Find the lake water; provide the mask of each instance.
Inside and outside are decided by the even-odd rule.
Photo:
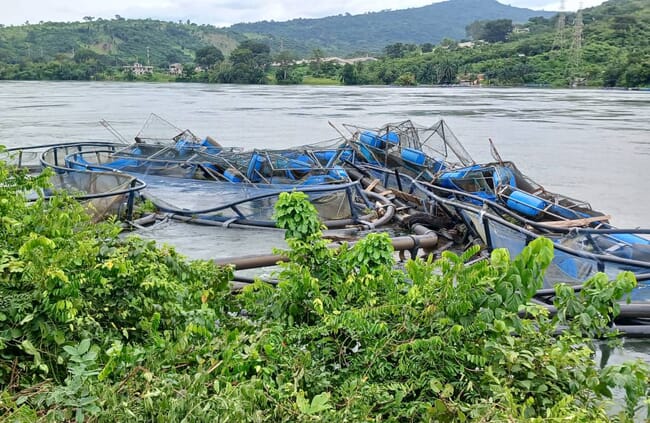
[[[80,82],[24,82],[0,81],[0,143],[12,146],[90,139],[113,139],[107,130],[97,123],[104,118],[127,138],[132,139],[151,112],[155,113],[184,129],[188,128],[200,136],[211,135],[225,145],[248,147],[285,147],[333,138],[338,134],[327,124],[355,123],[370,127],[409,119],[427,125],[443,117],[476,160],[490,160],[488,138],[494,141],[504,159],[515,161],[521,170],[550,190],[588,201],[597,209],[612,215],[614,224],[620,227],[650,226],[648,212],[650,201],[646,186],[650,179],[650,92],[590,90],[564,90],[461,88],[324,87],[237,86],[225,85]]]
[[[251,148],[282,148],[334,138],[338,134],[328,125],[355,124],[371,127],[409,119],[422,124],[432,124],[443,117],[477,162],[490,160],[488,138],[493,140],[504,160],[513,160],[522,171],[549,190],[587,201],[595,208],[613,216],[612,222],[618,227],[650,227],[650,194],[650,92],[591,90],[567,90],[464,88],[314,87],[247,86],[184,84],[77,82],[24,82],[0,81],[0,143],[10,147],[59,142],[115,139],[97,121],[104,119],[129,140],[135,136],[150,113],[156,113],[182,129],[190,128],[197,136],[211,135],[224,145]],[[141,234],[173,245],[192,258],[214,258],[269,252],[273,246],[284,246],[280,233],[270,231],[223,229],[168,223]],[[614,354],[612,361],[638,356],[650,362],[648,341],[629,340],[625,349]]]

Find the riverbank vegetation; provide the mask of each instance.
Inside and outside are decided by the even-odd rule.
[[[219,268],[210,261],[188,261],[169,247],[160,247],[136,237],[118,237],[119,227],[113,222],[92,224],[83,207],[65,195],[28,202],[26,192],[40,192],[47,185],[48,173],[34,178],[0,163],[0,393],[0,420],[7,421],[363,421],[504,421],[561,419],[571,421],[631,420],[648,399],[648,368],[642,361],[598,367],[594,360],[593,337],[612,337],[608,324],[618,311],[617,304],[636,284],[629,272],[610,282],[601,274],[588,281],[579,295],[565,285],[556,286],[558,314],[553,316],[528,301],[541,284],[543,272],[553,256],[552,242],[540,238],[513,261],[503,249],[494,252],[490,261],[464,265],[477,250],[458,256],[446,251],[439,260],[410,260],[403,270],[396,270],[392,248],[386,234],[373,234],[351,247],[328,248],[312,205],[302,193],[283,193],[275,209],[278,225],[287,230],[289,262],[281,266],[277,288],[258,280],[236,296],[230,293],[231,268]],[[612,417],[607,414],[608,400],[617,385],[624,393],[625,402]]]
[[[0,80],[129,80],[254,84],[295,84],[308,83],[394,85],[492,85],[501,86],[522,85],[562,87],[577,86],[641,88],[650,86],[650,8],[646,0],[609,0],[604,5],[565,15],[565,24],[558,25],[558,17],[536,17],[519,26],[507,19],[476,21],[465,28],[467,39],[460,41],[446,38],[437,43],[420,43],[397,42],[384,46],[381,51],[367,51],[354,60],[326,58],[323,52],[327,46],[313,48],[309,55],[290,50],[290,40],[272,49],[272,42],[259,37],[251,38],[203,25],[122,19],[94,21],[90,16],[85,23],[41,23],[0,29]],[[368,59],[368,55],[377,56],[377,60]]]

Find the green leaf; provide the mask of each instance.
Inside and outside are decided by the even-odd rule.
[[[57,345],[62,345],[64,342],[65,344],[65,334],[60,330],[56,330],[53,334],[53,338]]]
[[[90,339],[88,339],[86,338],[81,341],[77,347],[77,353],[78,355],[82,355],[86,353],[89,349],[90,345]]]
[[[22,325],[31,321],[32,321],[35,316],[34,314],[28,314],[20,321],[19,325]]]
[[[64,346],[63,345],[63,350],[71,356],[77,356],[78,354],[78,352],[76,348],[72,346],[68,345]]]
[[[297,393],[296,398],[296,404],[298,408],[299,411],[304,414],[308,414],[310,409],[310,405],[309,401],[305,399],[304,394],[305,393],[301,391]]]
[[[330,396],[330,392],[324,392],[313,397],[310,408],[310,414],[314,414],[331,408],[331,405],[329,404]]]
[[[21,346],[23,350],[24,351],[28,354],[30,355],[34,355],[39,354],[37,350],[34,346],[31,341],[30,341],[26,339],[21,342]]]

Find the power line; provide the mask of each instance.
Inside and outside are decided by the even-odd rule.
[[[582,46],[582,42],[584,25],[582,11],[582,4],[577,12],[574,24],[574,34],[570,52],[570,58],[568,63],[569,71],[569,75],[572,79],[572,84],[575,84],[584,82],[581,73]]]
[[[556,49],[560,50],[564,49],[565,45],[565,28],[566,24],[565,5],[565,0],[561,0],[560,6],[560,10],[558,14],[558,18],[556,28],[556,32],[551,51]]]

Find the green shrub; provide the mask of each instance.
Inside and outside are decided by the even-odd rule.
[[[232,272],[204,261],[188,262],[172,250],[134,237],[121,239],[114,223],[91,224],[82,207],[63,194],[51,201],[26,202],[24,193],[47,186],[47,176],[33,178],[0,164],[0,275],[0,420],[15,421],[84,421],[430,421],[609,420],[604,407],[613,387],[622,386],[627,400],[620,419],[631,419],[647,396],[648,367],[640,361],[597,369],[591,337],[606,334],[619,300],[636,284],[632,275],[625,272],[613,282],[598,274],[579,296],[562,286],[557,287],[558,316],[550,317],[545,310],[530,303],[554,254],[550,240],[535,240],[513,261],[503,249],[494,251],[490,262],[466,264],[474,249],[459,257],[447,251],[438,261],[409,260],[404,271],[395,269],[390,239],[384,234],[373,234],[352,246],[327,248],[316,213],[303,193],[284,194],[276,205],[276,218],[289,237],[288,263],[281,265],[277,289],[258,280],[238,296],[230,296],[227,288]],[[561,324],[568,327],[560,336],[555,335]]]

